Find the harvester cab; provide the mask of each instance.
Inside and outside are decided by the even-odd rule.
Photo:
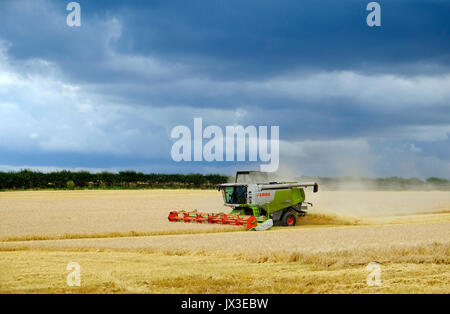
[[[299,183],[295,182],[246,183],[241,180],[243,177],[251,182],[247,176],[258,177],[263,177],[268,175],[260,172],[238,172],[234,183],[226,183],[218,186],[218,190],[221,191],[225,205],[232,209],[231,214],[208,214],[204,213],[179,211],[172,211],[169,215],[169,221],[178,221],[202,223],[203,222],[236,225],[246,225],[248,230],[265,230],[270,229],[276,222],[285,226],[295,226],[297,218],[306,215],[308,207],[313,205],[305,201],[305,189],[309,187],[313,187],[313,193],[318,192],[318,184],[314,182]]]

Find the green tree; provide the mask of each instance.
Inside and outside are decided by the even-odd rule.
[[[74,190],[75,188],[75,184],[73,180],[70,180],[66,182],[66,188],[69,190]]]

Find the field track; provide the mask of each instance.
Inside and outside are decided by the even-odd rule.
[[[119,237],[103,238],[31,241],[15,241],[1,242],[0,248],[16,247],[39,248],[70,248],[74,249],[91,248],[116,249],[155,249],[163,251],[178,250],[195,250],[199,251],[206,250],[222,252],[247,253],[252,256],[257,252],[323,252],[341,250],[351,250],[401,246],[423,245],[444,242],[450,242],[450,221],[438,223],[408,224],[373,226],[343,226],[312,228],[297,227],[293,229],[286,230],[281,227],[269,232],[250,232],[244,231],[238,232],[195,234],[151,236]],[[449,220],[449,215],[445,215],[445,219]]]

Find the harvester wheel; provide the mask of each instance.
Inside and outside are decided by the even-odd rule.
[[[292,213],[290,212],[288,212],[283,215],[282,222],[284,226],[295,226],[296,224],[296,216]]]

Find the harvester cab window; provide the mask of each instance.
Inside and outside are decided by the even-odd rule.
[[[246,204],[247,200],[247,187],[245,186],[228,186],[230,187],[225,187],[223,190],[225,202],[228,204]]]

